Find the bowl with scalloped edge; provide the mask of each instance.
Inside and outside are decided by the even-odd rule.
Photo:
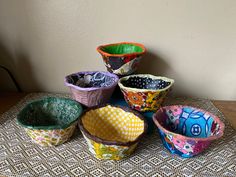
[[[118,81],[118,76],[109,72],[103,71],[88,71],[84,72],[79,72],[71,74],[65,77],[65,78],[64,82],[67,87],[69,87],[73,98],[77,101],[84,105],[88,107],[91,107],[104,104],[108,102],[117,85]]]
[[[131,74],[136,71],[141,60],[144,53],[145,54],[146,53],[146,49],[143,45],[139,43],[127,42],[122,42],[120,43],[115,43],[111,44],[101,45],[97,47],[97,51],[101,54],[106,67],[108,71],[118,75],[123,76]]]
[[[147,124],[144,118],[138,113],[126,107],[107,105],[103,105],[105,106],[95,107],[87,110],[82,116],[79,122],[79,127],[84,137],[88,144],[89,150],[96,158],[100,159],[115,160],[119,160],[124,158],[130,155],[135,149],[139,142],[146,132],[147,128]]]
[[[145,112],[146,111],[155,111],[160,108],[160,107],[163,103],[173,84],[174,84],[174,80],[166,77],[156,76],[148,74],[134,74],[136,75],[132,75],[124,77],[119,80],[118,84],[123,94],[126,101],[132,109],[139,111]]]
[[[38,144],[42,146],[54,146],[59,145],[69,140],[73,133],[76,127],[79,118],[82,112],[82,108],[81,104],[73,100],[65,98],[47,97],[40,100],[33,101],[29,103],[21,110],[17,116],[17,122],[20,126],[24,128],[26,132],[31,138],[33,142]]]
[[[216,140],[223,136],[224,128],[224,123],[216,116],[209,112],[205,110],[189,106],[177,105],[169,106],[160,108],[153,116],[153,120],[158,128],[160,136],[162,140],[163,144],[171,153],[176,154],[182,157],[192,157],[197,155],[201,153],[206,149],[207,149],[213,140]]]

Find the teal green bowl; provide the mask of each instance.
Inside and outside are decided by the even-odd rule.
[[[24,107],[17,116],[17,123],[24,128],[27,134],[31,137],[32,141],[42,146],[49,146],[58,145],[63,143],[67,141],[72,135],[76,127],[79,118],[82,113],[82,108],[81,104],[73,100],[65,98],[48,97],[43,99],[31,102]]]

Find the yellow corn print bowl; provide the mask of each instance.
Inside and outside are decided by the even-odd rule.
[[[96,158],[100,159],[115,160],[119,160],[130,155],[134,150],[140,140],[146,132],[147,128],[147,124],[144,118],[139,114],[128,108],[119,106],[105,105],[106,106],[95,107],[88,110],[84,113],[79,121],[79,127],[84,137],[88,144],[89,150]]]

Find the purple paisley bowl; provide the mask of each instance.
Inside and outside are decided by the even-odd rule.
[[[187,106],[178,105],[169,106],[163,107],[156,112],[153,116],[153,120],[157,127],[158,127],[160,136],[164,145],[171,153],[176,154],[182,157],[192,157],[197,155],[204,151],[208,147],[212,141],[217,139],[223,136],[224,127],[224,123],[216,116],[204,110],[198,108]]]
[[[117,85],[119,79],[118,76],[109,72],[101,71],[87,71],[83,72],[79,72],[71,74],[65,77],[64,81],[65,85],[69,87],[72,94],[73,99],[88,107],[98,106],[99,105],[104,104],[108,102],[113,92]]]

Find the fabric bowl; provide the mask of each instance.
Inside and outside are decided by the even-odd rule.
[[[66,76],[64,81],[65,85],[69,87],[71,91],[72,95],[75,100],[88,107],[91,107],[107,103],[109,100],[113,92],[117,85],[119,77],[114,74],[108,72],[100,71],[88,71],[86,72],[82,72],[74,73],[70,75]]]
[[[82,112],[81,104],[71,99],[51,97],[48,97],[43,99],[32,102],[28,104],[21,110],[17,116],[17,123],[23,127],[28,135],[30,136],[33,142],[38,144],[42,146],[49,146],[58,145],[63,143],[67,141],[72,135],[76,127],[79,118]]]
[[[136,74],[138,75],[133,75],[124,77],[119,80],[118,84],[123,94],[126,101],[132,109],[135,109],[139,111],[155,111],[160,108],[160,107],[167,95],[175,80],[164,77],[156,76],[155,76],[147,74]]]
[[[224,129],[224,125],[219,118],[212,114],[206,111],[201,109],[188,106],[176,105],[171,106],[167,106],[160,109],[153,115],[153,120],[157,127],[158,127],[160,136],[164,145],[171,153],[179,155],[183,157],[192,157],[204,151],[210,144],[214,140],[220,138],[223,134]]]
[[[106,106],[98,107],[90,109],[85,112],[81,118],[79,122],[79,126],[82,133],[87,142],[90,151],[95,157],[99,159],[118,160],[128,156],[133,152],[137,145],[140,140],[146,132],[147,124],[143,117],[139,114],[126,107],[123,107],[107,105]]]
[[[146,51],[145,47],[142,44],[129,42],[123,42],[119,43],[116,43],[104,45],[97,47],[97,51],[102,55],[104,63],[107,68],[108,71],[116,74],[120,76],[128,75],[133,73],[137,68],[141,60],[142,56]]]
[[[140,112],[140,114],[144,117],[146,121],[148,126],[147,131],[147,135],[149,135],[153,133],[155,129],[156,126],[155,125],[153,121],[152,117],[154,113],[155,112]],[[110,98],[109,104],[121,106],[125,107],[129,107],[129,106],[122,96],[118,98],[117,98],[115,94],[114,93],[111,99]]]

